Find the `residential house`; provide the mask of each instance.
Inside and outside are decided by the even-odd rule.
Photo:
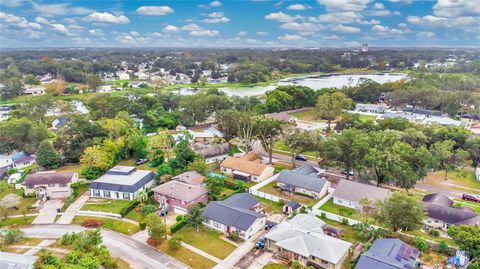
[[[218,162],[225,160],[229,155],[230,146],[231,145],[227,142],[218,144],[214,143],[195,143],[192,145],[193,149],[196,153],[201,155],[204,157],[207,164]]]
[[[73,172],[38,172],[38,173],[27,175],[22,183],[22,188],[24,189],[24,193],[27,195],[34,193],[38,199],[48,199],[46,198],[54,199],[69,198],[72,194],[70,186],[78,181],[78,174]]]
[[[131,81],[129,84],[130,87],[135,88],[140,88],[144,86],[148,86],[148,83],[144,81]]]
[[[391,238],[377,238],[366,252],[362,254],[355,268],[356,269],[399,269],[418,268],[419,262],[418,260],[420,253],[417,249],[405,243],[399,239]]]
[[[267,249],[274,252],[274,257],[281,260],[288,262],[295,260],[299,261],[304,266],[312,266],[316,268],[337,269],[341,268],[343,263],[347,257],[352,244],[337,238],[328,235],[324,233],[325,222],[314,216],[305,214],[299,214],[289,220],[287,219],[276,226],[269,232],[265,236]]]
[[[1,121],[5,120],[9,118],[9,113],[15,109],[15,105],[0,105],[0,121]]]
[[[190,184],[195,185],[203,185],[203,182],[205,178],[206,177],[202,175],[196,171],[188,171],[173,177],[172,180],[174,180]]]
[[[383,201],[387,199],[391,194],[390,190],[372,185],[341,179],[335,190],[333,194],[333,203],[337,205],[343,206],[355,209],[361,207],[360,201],[363,199],[367,199],[370,201],[370,205],[374,205],[378,201]]]
[[[124,72],[117,72],[118,79],[121,80],[128,80],[130,79],[130,75],[128,73]]]
[[[41,82],[41,84],[47,84],[53,81],[54,77],[49,73],[48,73],[44,75],[39,78]]]
[[[327,194],[327,191],[330,186],[330,182],[325,179],[318,176],[318,171],[312,166],[308,164],[303,166],[292,170],[284,170],[280,172],[276,178],[277,186],[283,191],[294,193],[299,193],[310,196],[315,199],[319,199]]]
[[[357,103],[355,107],[355,111],[360,112],[370,113],[375,114],[382,114],[386,112],[389,108],[388,105],[384,104],[385,103],[377,104],[367,104]]]
[[[45,94],[45,88],[43,87],[29,87],[25,89],[24,92],[25,95],[41,95]]]
[[[99,86],[97,91],[100,93],[108,93],[112,92],[112,86],[110,85],[103,85]]]
[[[246,193],[238,193],[222,201],[212,201],[205,207],[203,212],[205,219],[204,224],[212,228],[220,231],[228,235],[237,232],[239,237],[244,240],[250,238],[259,231],[263,229],[266,223],[266,216],[260,212],[259,202],[253,195]]]
[[[29,166],[35,163],[36,163],[36,159],[35,155],[28,155],[26,152],[22,151],[21,152],[17,152],[7,155],[0,155],[0,167],[2,167],[11,166],[12,168],[21,169]]]
[[[153,188],[155,200],[159,203],[161,212],[167,212],[172,211],[178,214],[186,214],[188,211],[188,209],[191,205],[199,203],[208,203],[208,189],[202,185],[198,184],[193,184],[177,180],[172,180]]]
[[[424,221],[424,224],[428,226],[433,228],[446,229],[451,225],[461,225],[480,226],[480,216],[475,213],[470,207],[463,206],[457,208],[453,207],[454,201],[442,194],[438,193],[434,193],[423,196],[422,202],[426,207],[427,213],[427,217]]]
[[[66,117],[62,116],[60,116],[52,121],[52,127],[53,129],[57,129],[61,127],[66,126],[68,123],[68,119]]]
[[[220,169],[222,173],[229,174],[233,175],[233,179],[242,180],[246,182],[252,181],[259,182],[264,180],[274,175],[274,167],[269,165],[263,164],[258,160],[249,160],[241,157],[237,158],[228,156],[220,165]]]
[[[151,77],[147,74],[142,72],[138,72],[140,73],[137,73],[138,79],[141,80],[147,80]]]
[[[9,252],[0,252],[0,268],[5,269],[34,269],[36,268],[35,264],[36,264],[37,257],[35,256],[22,254],[18,254]]]
[[[145,190],[153,185],[154,181],[154,172],[147,170],[138,170],[134,167],[117,165],[109,170],[99,178],[93,181],[90,185],[90,196],[93,197],[113,199],[133,200],[136,199],[138,193]]]
[[[435,124],[445,126],[461,126],[462,124],[462,122],[457,120],[455,120],[449,117],[441,116],[430,116],[432,117],[427,117],[421,122],[424,124]]]

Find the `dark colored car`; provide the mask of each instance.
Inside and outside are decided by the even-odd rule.
[[[463,194],[462,197],[463,200],[475,202],[480,202],[480,198],[474,195],[470,194]]]
[[[256,242],[256,247],[257,249],[261,249],[265,248],[265,239],[262,238],[260,239]]]
[[[135,163],[135,165],[140,165],[145,163],[148,162],[148,159],[138,159]]]
[[[305,161],[309,160],[302,154],[297,154],[299,155],[296,155],[295,159],[298,160]]]

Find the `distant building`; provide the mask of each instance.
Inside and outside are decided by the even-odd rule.
[[[117,72],[118,79],[121,80],[128,80],[130,79],[130,75],[128,73],[124,72]]]
[[[36,163],[36,159],[34,155],[28,155],[26,152],[22,151],[21,152],[17,152],[7,155],[0,155],[0,167],[4,167],[9,166],[13,168],[20,169],[27,167],[35,163]]]
[[[30,87],[25,89],[24,92],[25,95],[41,95],[45,94],[45,88],[43,87]]]
[[[358,103],[355,107],[355,111],[369,113],[378,114],[382,114],[386,112],[389,108],[388,105],[384,104],[385,103],[379,104],[366,104]]]
[[[112,91],[112,89],[111,85],[102,85],[98,88],[98,92],[103,93],[108,93]]]
[[[368,49],[368,44],[362,44],[361,49],[362,52],[368,52],[369,48]]]
[[[9,112],[15,109],[15,106],[13,105],[0,105],[0,121],[1,121],[5,120],[9,118]]]

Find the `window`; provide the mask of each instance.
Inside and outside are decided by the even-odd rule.
[[[220,223],[219,223],[215,221],[213,221],[214,228],[215,227],[220,228]]]
[[[67,184],[63,183],[58,185],[61,187],[67,187]]]
[[[34,185],[28,185],[27,188],[29,189],[33,189],[34,187]]]
[[[128,200],[130,199],[130,193],[126,192],[124,192],[123,195],[123,199]]]
[[[93,192],[93,196],[95,196],[99,197],[100,195],[100,191],[96,189],[94,189]]]
[[[104,197],[106,198],[110,198],[111,197],[110,192],[111,191],[104,191]]]
[[[55,184],[48,184],[48,187],[55,187]]]

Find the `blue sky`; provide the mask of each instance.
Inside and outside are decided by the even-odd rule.
[[[274,47],[278,46],[301,47],[355,47],[365,42],[373,46],[480,46],[480,3],[476,0],[440,0],[436,1],[392,0],[385,1],[365,0],[268,1],[262,0],[178,1],[145,1],[135,0],[125,1],[97,0],[81,1],[0,0],[0,47],[44,47],[67,46],[116,47]]]

